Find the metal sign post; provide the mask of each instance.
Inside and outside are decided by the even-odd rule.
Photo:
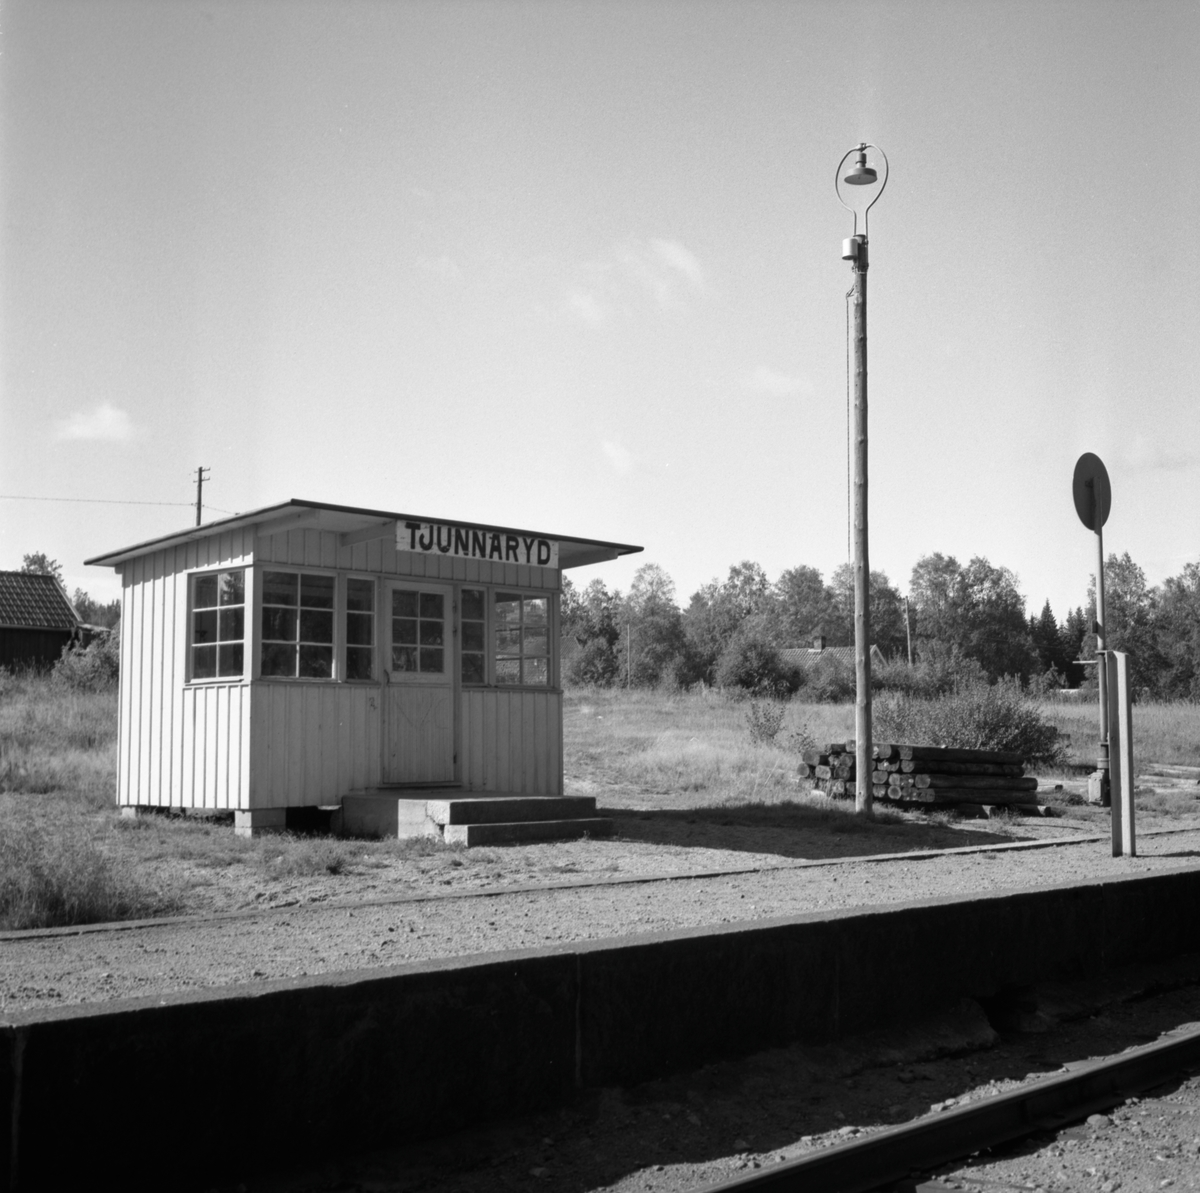
[[[1131,700],[1128,677],[1128,654],[1124,652],[1109,650],[1103,655],[1101,666],[1107,674],[1109,743],[1109,770],[1112,798],[1112,852],[1114,857],[1136,855]]]
[[[1099,802],[1106,807],[1110,802],[1110,768],[1108,678],[1103,660],[1106,643],[1104,593],[1104,557],[1102,529],[1111,511],[1111,486],[1105,466],[1098,456],[1089,452],[1082,455],[1075,466],[1072,489],[1075,507],[1083,524],[1096,535],[1097,560],[1096,577],[1096,615],[1093,628],[1097,638],[1099,704],[1100,741],[1095,779],[1099,787]]]

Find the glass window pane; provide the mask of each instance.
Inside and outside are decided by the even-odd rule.
[[[521,632],[519,628],[502,628],[496,630],[496,650],[498,654],[506,654],[519,655],[521,647]]]
[[[422,620],[420,624],[420,645],[425,646],[443,646],[443,624],[441,620],[429,621]]]
[[[469,684],[483,684],[485,680],[484,656],[480,654],[468,654],[462,655],[462,682]]]
[[[201,646],[193,648],[193,660],[192,675],[193,679],[203,679],[216,677],[217,648],[214,644],[210,646]]]
[[[373,650],[359,647],[350,647],[347,651],[347,680],[373,680]]]
[[[217,606],[218,580],[217,575],[207,575],[194,577],[193,604],[194,609],[211,608]]]
[[[548,606],[545,598],[527,598],[524,602],[524,619],[526,624],[545,624],[547,620],[547,612]]]
[[[462,624],[462,647],[464,651],[483,651],[485,647],[485,638],[484,627],[482,623],[467,623]]]
[[[524,654],[529,655],[548,655],[548,631],[544,628],[526,628],[524,632]]]
[[[241,641],[233,644],[221,644],[218,649],[218,671],[220,676],[241,676],[243,672],[243,665],[244,649]]]
[[[393,645],[392,652],[392,669],[399,672],[415,672],[417,668],[417,651],[415,647]]]
[[[496,664],[496,684],[520,684],[520,661],[516,659],[497,659]]]
[[[544,658],[526,659],[523,662],[524,684],[546,686],[548,682],[548,660]]]
[[[348,644],[368,646],[373,645],[373,614],[348,613],[347,618],[346,640]]]
[[[485,607],[484,594],[482,590],[463,589],[462,594],[462,619],[481,621],[485,619]]]
[[[417,617],[417,593],[405,590],[392,590],[392,611],[394,617]]]
[[[506,593],[497,593],[495,601],[495,617],[498,624],[519,624],[521,603],[519,595]]]
[[[197,644],[215,642],[217,638],[217,611],[213,609],[204,611],[197,611],[193,613],[193,643]]]
[[[261,654],[261,675],[266,676],[279,676],[294,677],[296,673],[296,647],[284,644],[263,643]]]
[[[244,606],[222,608],[219,613],[219,641],[224,642],[241,641],[244,637]]]
[[[296,607],[298,600],[298,588],[299,578],[296,573],[267,572],[263,575],[263,605],[278,605]]]
[[[420,596],[420,615],[422,619],[428,618],[433,619],[444,619],[444,596],[439,593],[430,593],[422,592]]]
[[[302,608],[300,612],[300,641],[314,643],[333,643],[333,612],[314,610]]]
[[[333,609],[334,604],[335,579],[333,576],[304,574],[301,579],[300,603],[303,608]]]
[[[392,634],[393,642],[397,644],[417,644],[417,620],[393,619],[393,630]]]
[[[375,585],[373,581],[352,578],[348,580],[347,591],[347,611],[366,612],[374,612],[374,603]]]
[[[224,605],[239,605],[244,603],[244,575],[241,570],[219,573],[219,604]]]
[[[332,646],[300,645],[299,650],[299,675],[303,678],[330,678],[332,674]]]
[[[296,638],[298,616],[296,610],[274,607],[263,607],[262,612],[262,636],[264,640],[294,642]]]
[[[420,672],[439,674],[444,671],[444,651],[440,649],[420,648]]]

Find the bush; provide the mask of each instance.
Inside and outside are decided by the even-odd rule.
[[[872,667],[872,691],[894,692],[925,699],[931,699],[951,693],[958,688],[986,683],[987,677],[981,665],[975,659],[965,656],[958,647],[933,640],[922,644],[920,655],[911,667],[905,659],[894,657]]]
[[[619,661],[612,647],[606,639],[599,637],[590,640],[577,651],[570,660],[565,670],[565,677],[568,683],[574,686],[591,686],[604,687],[611,686],[619,672]]]
[[[1063,748],[1058,729],[1043,718],[1040,710],[1014,679],[1004,679],[995,684],[977,683],[964,686],[956,691],[930,700],[901,693],[883,695],[874,702],[874,736],[880,741],[959,748],[1018,752],[1028,763],[1048,764],[1062,760]]]
[[[117,687],[119,679],[119,659],[120,649],[118,632],[114,630],[111,634],[97,638],[85,648],[72,647],[65,650],[53,669],[52,678],[55,683],[75,690],[92,691],[103,691]]]
[[[856,691],[856,678],[854,666],[831,657],[823,657],[809,663],[801,674],[804,699],[814,703],[842,703],[855,697]]]
[[[801,686],[802,676],[799,668],[786,665],[775,647],[763,638],[754,635],[736,636],[722,653],[716,665],[715,679],[717,687],[740,689],[762,695],[778,697],[790,696]]]
[[[768,745],[773,743],[781,728],[785,712],[785,706],[779,702],[751,700],[746,715],[751,741],[757,745]]]

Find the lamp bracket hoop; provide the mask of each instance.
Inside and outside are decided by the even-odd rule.
[[[884,172],[877,191],[872,199],[862,210],[864,226],[862,237],[866,242],[868,235],[868,214],[870,209],[882,195],[890,175],[890,167],[885,152],[875,143],[861,143],[845,153],[839,162],[835,174],[835,192],[842,206],[852,214],[854,221],[853,235],[858,236],[857,229],[858,210],[848,204],[842,196],[840,185],[843,167],[848,159],[852,155],[864,152],[868,149],[874,149],[884,163]]]

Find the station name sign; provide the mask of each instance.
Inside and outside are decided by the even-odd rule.
[[[557,541],[541,537],[468,526],[450,526],[441,524],[407,521],[396,523],[396,546],[399,551],[555,568],[559,567],[559,546]]]

